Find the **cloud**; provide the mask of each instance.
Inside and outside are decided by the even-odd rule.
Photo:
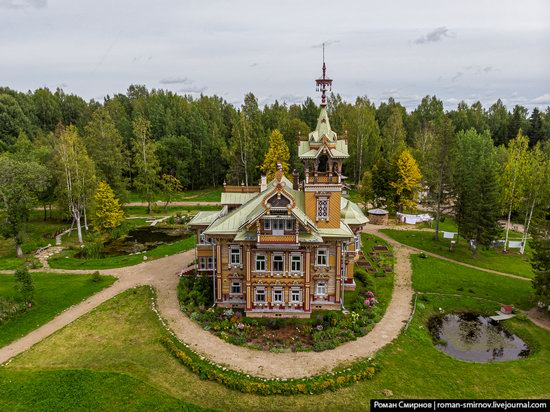
[[[437,42],[446,38],[450,38],[455,37],[454,33],[449,31],[446,26],[441,26],[428,33],[425,35],[418,38],[413,42],[416,44],[422,44],[432,42]]]
[[[463,76],[463,73],[459,71],[459,72],[456,73],[451,79],[452,82],[456,82],[457,81]]]
[[[34,8],[39,9],[47,7],[47,0],[0,0],[0,8],[15,9]]]
[[[180,84],[193,83],[191,82],[193,81],[186,77],[177,77],[173,78],[164,78],[160,80],[160,83],[163,84]]]
[[[531,100],[531,103],[536,104],[550,104],[550,93],[546,93],[542,95],[535,98]]]
[[[329,45],[340,43],[340,40],[327,40],[322,43],[312,45],[312,48],[321,48],[323,45],[324,43],[325,47],[331,46]]]
[[[188,94],[192,94],[196,93],[197,94],[204,93],[208,88],[205,86],[197,86],[189,85],[189,86],[182,88],[178,90],[181,93]]]

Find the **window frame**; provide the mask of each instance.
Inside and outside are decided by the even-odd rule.
[[[298,287],[292,287],[290,291],[290,296],[289,303],[296,304],[300,304],[303,302],[302,293],[302,288]],[[299,300],[296,300],[294,299],[295,295],[293,294],[297,293],[298,299]]]
[[[317,281],[315,287],[315,295],[318,296],[327,296],[328,294],[328,285],[326,281]],[[322,287],[322,291],[321,293],[319,289],[321,287]]]
[[[293,273],[302,273],[302,255],[300,254],[291,254],[290,259],[290,272]],[[294,269],[294,264],[297,263],[298,263],[299,267],[298,269]],[[298,259],[296,262],[295,258],[299,258]]]
[[[239,280],[232,280],[231,284],[230,295],[242,295],[242,282]],[[234,289],[235,286],[238,286],[238,292],[235,292]]]
[[[329,253],[328,248],[317,248],[316,253],[315,266],[324,267],[330,266],[329,265]],[[319,258],[324,255],[324,263],[319,263]],[[319,252],[324,252],[321,256]]]
[[[202,256],[200,257],[199,258],[199,270],[207,270],[207,262],[206,257]]]
[[[282,287],[274,287],[272,290],[272,303],[277,304],[283,304],[284,302],[284,291]],[[278,301],[276,298],[276,294],[280,294],[280,298]]]
[[[263,226],[264,230],[271,230],[271,220],[269,219],[263,219]]]
[[[260,303],[265,304],[267,301],[267,296],[265,287],[261,286],[263,287],[256,287],[254,290],[254,303]],[[258,292],[262,292],[261,295],[262,297],[263,295],[263,300],[258,300],[258,296],[260,296],[258,293]]]
[[[286,219],[285,222],[285,229],[286,231],[290,231],[294,230],[294,219]]]
[[[208,256],[206,260],[206,270],[214,270],[216,265],[216,260],[215,256]]]
[[[256,254],[255,257],[255,271],[258,272],[266,272],[267,270],[267,259],[265,254]],[[263,269],[258,269],[259,258],[263,258]]]
[[[241,250],[240,246],[230,246],[229,249],[230,249],[229,253],[230,263],[231,266],[239,266],[242,264],[241,255]],[[234,256],[238,256],[238,262],[234,262],[233,259]],[[237,251],[237,253],[232,253],[235,251]]]
[[[284,254],[280,253],[282,254],[276,253],[278,254],[272,254],[272,258],[271,261],[272,265],[271,266],[271,272],[274,273],[284,273],[285,269],[285,261]],[[281,258],[281,261],[278,260],[276,261],[281,263],[281,270],[275,270],[275,258]]]
[[[316,207],[316,214],[317,220],[329,220],[329,198],[327,197],[319,197],[317,198]],[[325,214],[320,214],[320,210],[321,202],[326,202]]]

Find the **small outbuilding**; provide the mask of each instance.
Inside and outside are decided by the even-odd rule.
[[[386,225],[388,222],[388,214],[389,214],[387,210],[376,208],[377,209],[372,209],[368,210],[368,214],[369,222],[373,224],[380,225]]]

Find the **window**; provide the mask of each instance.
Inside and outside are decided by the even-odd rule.
[[[273,303],[282,303],[283,301],[283,292],[282,288],[274,288],[273,291]]]
[[[241,262],[240,249],[239,247],[231,247],[230,250],[230,261],[231,265],[240,265]]]
[[[206,270],[207,267],[206,262],[206,257],[200,257],[199,260],[199,270]]]
[[[283,235],[284,233],[285,221],[281,219],[276,219],[278,220],[273,220],[272,225],[272,231],[273,235]]]
[[[329,202],[327,198],[318,198],[317,201],[317,219],[324,219],[324,220],[328,219],[329,214],[328,213]]]
[[[292,219],[287,219],[285,225],[286,230],[289,231],[294,229],[294,220]]]
[[[199,238],[199,242],[200,244],[204,244],[209,243],[206,240],[206,236],[204,234],[202,229],[200,232]]]
[[[361,246],[361,241],[360,236],[355,236],[355,250],[358,251],[360,250]]]
[[[271,228],[271,220],[267,219],[265,219],[263,220],[264,226],[264,230],[270,230]]]
[[[215,266],[215,257],[211,257],[213,256],[207,258],[207,269],[210,270],[214,270]]]
[[[325,249],[318,249],[317,252],[316,265],[319,266],[327,266],[328,264],[328,251]]]
[[[232,281],[231,288],[231,294],[241,294],[241,282],[239,281]]]
[[[265,303],[266,299],[265,289],[263,287],[261,288],[256,288],[255,293],[255,302],[260,303]]]
[[[301,272],[301,255],[291,255],[291,272]]]
[[[272,272],[283,272],[284,270],[284,259],[283,255],[274,255],[273,258],[273,263]]]
[[[316,285],[316,295],[326,295],[327,290],[326,287],[326,282],[318,282]]]
[[[265,271],[266,269],[266,259],[265,255],[256,255],[256,271]]]
[[[291,291],[291,303],[301,303],[301,289],[299,288],[292,288]]]

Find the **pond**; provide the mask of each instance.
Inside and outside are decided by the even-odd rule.
[[[153,249],[163,244],[169,244],[186,238],[192,235],[184,227],[180,228],[171,228],[151,226],[146,226],[131,229],[126,236],[105,243],[102,253],[106,256],[115,256],[141,252]]]
[[[436,344],[437,348],[458,359],[479,362],[506,361],[525,357],[529,355],[529,347],[524,341],[504,328],[497,322],[487,317],[471,313],[458,313],[431,317],[428,323],[428,327]]]

